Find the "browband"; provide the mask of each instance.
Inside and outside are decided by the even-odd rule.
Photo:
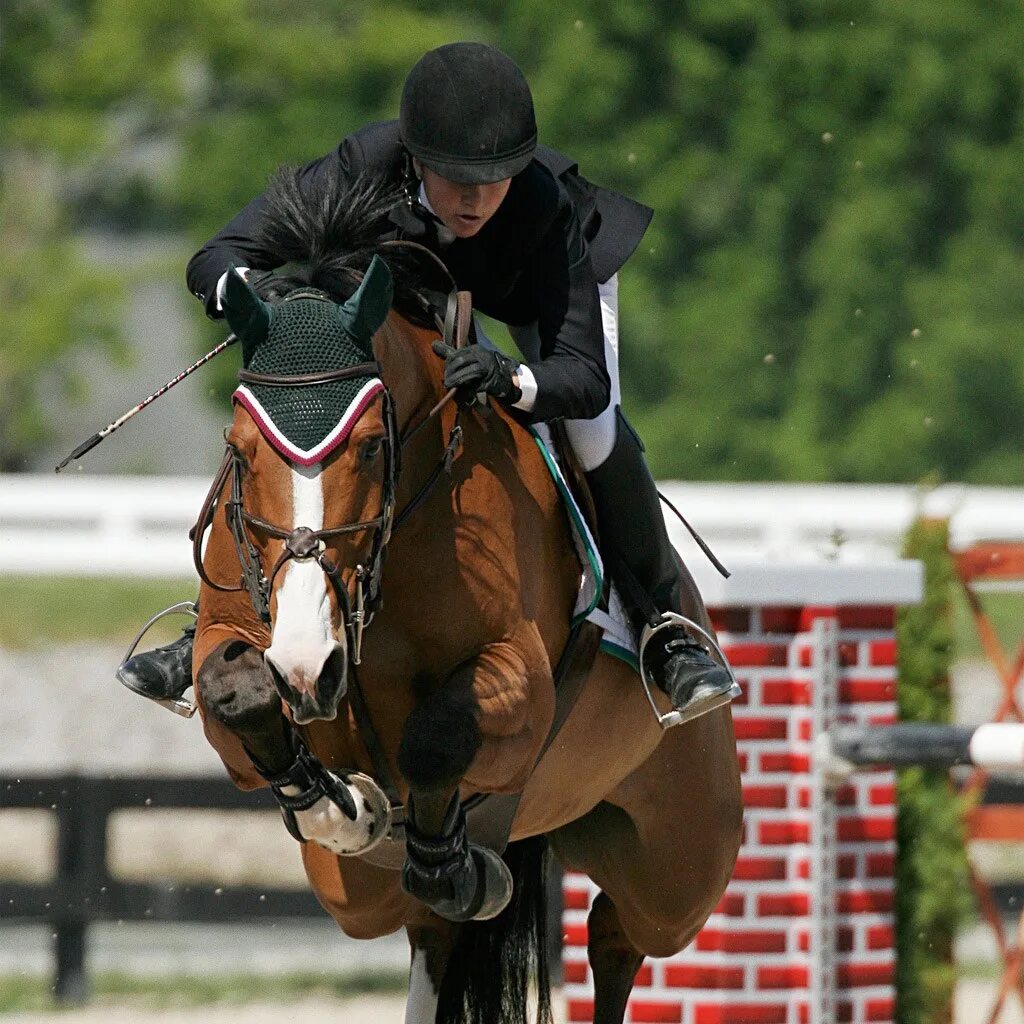
[[[315,373],[288,375],[275,375],[265,374],[242,368],[238,372],[238,378],[241,382],[274,387],[286,387],[305,386],[337,382],[357,377],[380,377],[381,368],[378,362],[372,361],[358,364],[340,369]]]

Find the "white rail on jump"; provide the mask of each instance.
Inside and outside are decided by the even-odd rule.
[[[769,484],[718,484],[666,482],[661,488],[726,562],[829,563],[870,564],[895,559],[908,525],[920,514],[950,519],[953,546],[961,548],[981,539],[1024,540],[1024,490],[948,485],[926,492],[908,486]],[[0,573],[11,575],[125,575],[159,577],[192,577],[189,531],[210,482],[204,478],[86,476],[72,473],[64,475],[0,475]],[[689,558],[692,542],[670,512],[667,519],[674,540]]]

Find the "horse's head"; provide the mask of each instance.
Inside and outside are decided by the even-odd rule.
[[[378,601],[382,557],[393,515],[398,446],[393,408],[373,355],[372,340],[391,306],[392,282],[388,267],[376,257],[355,293],[343,304],[312,288],[294,290],[274,306],[267,303],[233,270],[228,276],[225,299],[226,319],[243,346],[243,367],[235,394],[236,410],[228,441],[235,453],[227,518],[243,568],[243,580],[257,611],[270,625],[271,643],[263,657],[296,722],[333,718],[345,692],[349,657],[358,661],[362,630]]]

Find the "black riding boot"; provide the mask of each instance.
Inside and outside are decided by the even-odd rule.
[[[192,658],[195,629],[194,623],[190,623],[183,631],[182,636],[168,644],[149,651],[136,654],[119,667],[116,673],[118,680],[132,691],[155,700],[179,700],[184,692],[192,684]]]
[[[687,614],[680,605],[684,586],[682,563],[669,541],[657,488],[644,459],[642,443],[618,409],[615,449],[603,464],[586,474],[596,508],[601,553],[636,628],[660,623],[664,613]],[[729,671],[713,658],[706,647],[681,625],[665,625],[651,638],[644,653],[645,668],[670,698],[673,707],[685,722],[729,702],[733,681]]]

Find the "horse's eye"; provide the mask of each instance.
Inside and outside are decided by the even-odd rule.
[[[374,460],[381,452],[383,445],[383,438],[379,436],[367,439],[362,445],[360,451],[360,459],[362,463],[368,464]]]

